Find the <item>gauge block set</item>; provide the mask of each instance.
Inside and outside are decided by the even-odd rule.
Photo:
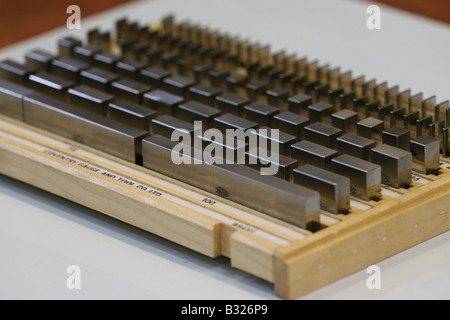
[[[269,46],[253,43],[187,22],[178,23],[170,16],[147,26],[122,18],[111,31],[89,30],[86,41],[69,36],[56,39],[58,52],[50,52],[43,48],[30,48],[19,61],[16,56],[0,62],[0,173],[61,196],[143,229],[213,258],[222,255],[230,258],[231,265],[274,284],[276,295],[288,299],[296,298],[382,260],[450,229],[450,163],[449,152],[450,108],[448,100],[443,102],[371,79],[356,77],[335,67],[282,51],[272,53]]]

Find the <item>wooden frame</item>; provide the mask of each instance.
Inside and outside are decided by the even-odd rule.
[[[450,226],[450,169],[445,161],[440,176],[417,176],[410,189],[391,190],[386,186],[382,201],[362,202],[353,198],[351,214],[345,215],[332,215],[321,211],[321,222],[326,228],[314,233],[296,227],[174,180],[142,167],[124,161],[72,141],[67,140],[7,117],[0,116],[0,173],[63,197],[165,238],[210,257],[225,256],[230,258],[231,265],[274,284],[276,295],[286,299],[294,299],[449,230]]]

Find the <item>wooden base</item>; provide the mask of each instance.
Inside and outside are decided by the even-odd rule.
[[[444,165],[439,176],[424,176],[417,174],[411,188],[395,190],[385,187],[382,200],[365,202],[352,198],[352,209],[348,215],[337,215],[321,212],[322,230],[312,233],[179,182],[142,167],[124,161],[71,141],[56,136],[6,117],[0,116],[0,173],[27,183],[128,223],[211,257],[222,255],[229,257],[232,266],[273,283],[278,296],[287,299],[293,299],[319,288],[446,231],[450,230],[450,171]]]

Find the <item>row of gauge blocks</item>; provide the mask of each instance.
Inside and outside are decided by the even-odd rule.
[[[25,64],[10,59],[0,62],[0,111],[7,115],[97,148],[129,161],[134,162],[301,226],[305,227],[312,216],[321,208],[331,212],[348,212],[350,195],[366,200],[381,198],[381,183],[397,188],[409,187],[414,169],[426,174],[438,174],[441,143],[439,139],[425,134],[412,136],[404,121],[386,123],[383,112],[377,116],[362,117],[357,109],[339,107],[304,92],[293,94],[285,87],[272,87],[263,80],[251,81],[223,69],[209,71],[209,82],[174,72],[166,62],[149,65],[135,58],[121,59],[116,53],[102,52],[93,44],[82,45],[77,39],[63,38],[58,57],[41,49],[30,50],[25,56]],[[204,149],[211,144],[234,162],[243,162],[249,166],[235,165],[203,164],[189,167],[174,164],[171,156],[177,141],[171,141],[172,132],[178,128],[187,133],[191,142]],[[247,140],[231,139],[231,143],[204,136],[205,131],[213,128],[223,132],[227,129],[240,129],[248,133]],[[252,136],[267,140],[268,151],[260,153],[247,147]],[[272,165],[277,167],[276,177],[261,176],[259,169]],[[287,199],[289,194],[293,199],[280,206],[280,199]],[[201,129],[194,127],[194,121],[201,121]],[[275,145],[280,154],[273,152],[270,147]],[[236,191],[238,185],[242,185],[242,191]]]

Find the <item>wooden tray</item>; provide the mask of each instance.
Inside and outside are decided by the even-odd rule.
[[[321,222],[325,228],[317,232],[312,233],[179,182],[137,165],[132,164],[9,118],[0,115],[0,173],[42,189],[103,213],[213,258],[222,255],[230,258],[231,265],[274,284],[276,295],[286,299],[296,298],[344,277],[444,232],[450,230],[450,163],[443,161],[439,176],[414,174],[414,180],[411,188],[394,190],[383,185],[383,199],[377,202],[352,199],[352,209],[349,215],[333,215],[321,211]]]

